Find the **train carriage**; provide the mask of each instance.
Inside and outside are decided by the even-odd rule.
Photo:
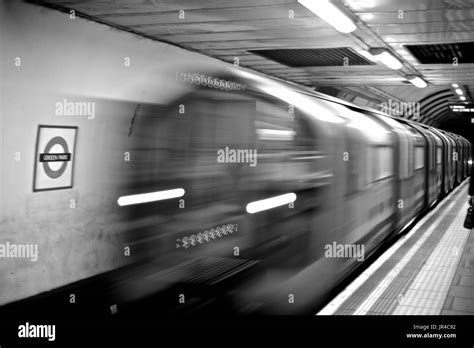
[[[129,243],[136,248],[138,261],[153,264],[156,283],[148,293],[175,286],[186,287],[191,283],[214,284],[210,279],[229,279],[244,271],[248,264],[255,265],[248,280],[236,283],[219,295],[244,305],[240,307],[263,313],[300,313],[312,308],[311,304],[322,303],[332,289],[384,243],[425,212],[464,178],[467,151],[463,140],[447,132],[358,107],[318,93],[236,69],[205,72],[223,81],[235,81],[246,88],[232,90],[191,80],[191,86],[166,103],[144,106],[138,110],[129,141],[136,160],[127,167],[128,185],[122,189],[125,195],[171,190],[182,190],[183,194],[177,202],[163,201],[122,207],[129,220],[137,222],[128,235]],[[361,246],[364,254],[359,257],[330,257],[328,246]],[[285,299],[290,291],[299,301],[290,305]],[[200,271],[204,264],[207,270],[197,278],[189,279],[189,275]],[[234,265],[236,255],[243,262],[241,266]]]

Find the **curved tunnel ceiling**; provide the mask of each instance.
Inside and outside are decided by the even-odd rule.
[[[438,126],[441,122],[442,118],[446,117],[450,113],[449,106],[449,99],[453,97],[453,93],[451,89],[446,89],[432,94],[420,100],[421,108],[420,112],[421,116],[420,121],[429,125]]]
[[[414,89],[405,87],[395,86],[386,87],[384,86],[377,86],[377,88],[359,87],[323,88],[317,88],[318,91],[334,96],[359,105],[385,111],[382,105],[401,103],[411,104],[411,108],[418,113],[404,113],[400,116],[405,118],[437,127],[447,118],[452,116],[449,106],[449,101],[456,97],[451,88],[431,86],[424,89]]]

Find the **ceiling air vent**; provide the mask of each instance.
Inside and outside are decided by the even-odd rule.
[[[350,66],[365,65],[373,65],[375,64],[355,52],[352,48],[324,48],[322,49],[281,49],[259,50],[251,50],[248,52],[270,59],[287,66],[294,67],[307,67],[330,66],[342,66],[346,64]]]
[[[474,42],[466,42],[462,43],[433,44],[419,45],[407,45],[405,46],[411,53],[422,64],[452,64],[455,57],[457,57],[459,64],[468,63],[474,63]]]

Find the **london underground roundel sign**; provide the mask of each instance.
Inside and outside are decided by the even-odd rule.
[[[57,126],[39,126],[37,138],[34,177],[34,184],[33,191],[39,191],[72,188],[73,184],[74,151],[77,127]]]

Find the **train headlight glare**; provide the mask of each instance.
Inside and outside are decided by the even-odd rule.
[[[289,193],[285,194],[249,203],[246,207],[246,211],[251,214],[285,205],[286,205],[295,201],[297,197],[295,193]]]
[[[169,190],[146,193],[137,194],[133,195],[123,196],[118,199],[117,202],[119,206],[124,206],[151,202],[164,200],[181,197],[185,195],[185,190],[181,188],[173,189]]]

